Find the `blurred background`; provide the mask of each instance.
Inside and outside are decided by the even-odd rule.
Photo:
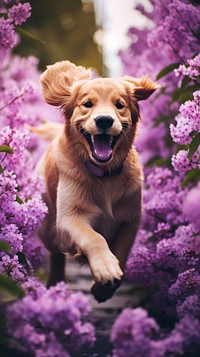
[[[23,36],[23,39],[14,51],[24,56],[34,55],[40,59],[40,69],[44,70],[47,64],[51,64],[57,61],[68,59],[78,65],[95,68],[99,75],[104,76],[117,76],[121,74],[122,70],[120,60],[117,55],[119,50],[127,47],[129,43],[129,39],[126,34],[129,27],[133,24],[139,28],[146,26],[151,26],[151,24],[146,22],[146,18],[133,9],[134,4],[139,1],[133,0],[57,0],[56,2],[52,0],[29,0],[32,7],[32,17],[23,25],[23,29],[32,34],[35,39],[28,36]],[[147,0],[140,0],[139,3],[145,5],[146,10],[151,12],[151,6]]]

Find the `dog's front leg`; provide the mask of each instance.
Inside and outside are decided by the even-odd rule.
[[[83,217],[72,217],[68,216],[63,219],[60,216],[57,221],[58,233],[59,246],[62,252],[66,253],[71,250],[72,252],[84,255],[87,259],[94,279],[97,282],[106,284],[107,283],[113,283],[116,278],[120,280],[122,276],[122,272],[119,265],[119,262],[115,256],[111,252],[105,239],[99,234],[93,230]]]
[[[121,280],[123,274],[117,258],[112,254],[104,237],[92,229],[90,223],[94,218],[97,213],[94,207],[90,202],[86,202],[86,196],[82,197],[77,186],[75,192],[73,183],[65,182],[60,176],[57,194],[57,218],[56,222],[58,243],[59,247],[63,253],[71,252],[73,254],[79,253],[87,257],[93,278],[96,283],[112,285]]]

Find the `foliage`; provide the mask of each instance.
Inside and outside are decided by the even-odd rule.
[[[111,340],[114,345],[112,357],[126,357],[134,355],[149,357],[168,357],[183,356],[192,357],[197,356],[200,349],[200,268],[199,264],[200,254],[199,245],[200,227],[199,223],[200,211],[199,205],[200,193],[200,185],[196,183],[200,176],[199,150],[200,120],[200,95],[199,86],[200,64],[199,25],[195,20],[200,18],[200,7],[193,5],[188,1],[170,0],[163,1],[151,0],[153,11],[148,14],[140,4],[136,8],[153,21],[154,26],[152,30],[145,29],[140,31],[134,28],[129,29],[129,34],[134,40],[129,49],[120,53],[124,66],[125,73],[133,74],[134,70],[139,76],[144,70],[163,84],[160,93],[154,95],[154,98],[142,107],[142,116],[143,120],[137,143],[143,161],[146,165],[146,178],[144,188],[143,222],[130,255],[126,268],[126,275],[143,290],[148,292],[146,299],[142,299],[140,308],[124,310],[115,322],[111,334]]]

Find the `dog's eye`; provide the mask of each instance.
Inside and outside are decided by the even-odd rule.
[[[117,109],[123,109],[124,107],[124,105],[120,102],[118,101],[115,105]]]
[[[83,103],[83,106],[87,108],[91,108],[93,105],[94,104],[90,101],[86,101],[88,102]]]

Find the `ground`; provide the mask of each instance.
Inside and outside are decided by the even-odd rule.
[[[86,265],[80,267],[77,263],[72,260],[68,260],[67,267],[66,266],[68,284],[69,288],[73,291],[81,291],[89,296],[90,302],[92,309],[91,318],[96,330],[96,343],[92,351],[89,352],[86,350],[73,355],[72,357],[104,357],[108,356],[111,351],[111,345],[109,341],[110,334],[111,328],[115,320],[119,314],[125,307],[129,307],[134,305],[137,303],[136,298],[134,299],[132,294],[129,294],[134,284],[129,281],[124,280],[122,284],[113,297],[105,302],[99,304],[93,297],[90,293],[90,288],[92,284],[92,280],[90,271],[88,266]]]

